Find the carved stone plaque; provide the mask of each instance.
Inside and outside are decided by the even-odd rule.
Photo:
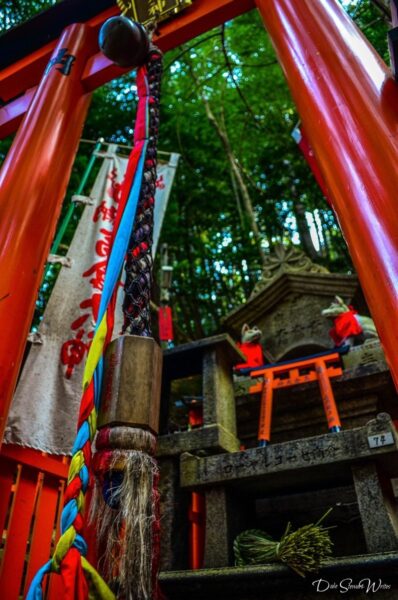
[[[144,25],[145,25],[153,21],[158,22],[165,20],[178,13],[192,4],[193,0],[132,0],[119,0],[118,4],[122,8],[123,5],[126,9],[121,11],[128,16]]]

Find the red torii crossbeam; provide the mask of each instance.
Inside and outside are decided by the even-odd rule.
[[[5,137],[16,130],[32,99],[36,87],[40,80],[57,42],[51,42],[27,56],[0,72],[0,98],[8,103],[0,109],[0,138]],[[159,33],[154,36],[154,43],[164,52],[184,43],[218,25],[254,8],[254,0],[195,0],[192,6],[171,20],[160,24]],[[100,52],[97,47],[92,53],[88,60],[82,76],[82,84],[86,92],[90,92],[111,80],[129,71],[115,65]],[[106,19],[120,13],[116,5],[85,22],[91,28],[96,35]]]

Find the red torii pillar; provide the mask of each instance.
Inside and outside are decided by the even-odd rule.
[[[77,24],[67,28],[61,37],[47,69],[22,123],[0,172],[0,410],[0,446],[14,388],[25,346],[45,265],[59,215],[90,100],[90,95],[83,89],[81,78],[87,59],[96,49],[96,37],[88,26]]]
[[[384,348],[395,383],[398,388],[398,86],[389,70],[336,0],[255,0],[276,51],[301,118],[306,135],[313,150],[329,192],[329,196],[338,219]]]

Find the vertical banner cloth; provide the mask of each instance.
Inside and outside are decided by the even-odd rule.
[[[82,379],[88,348],[93,336],[105,274],[106,260],[109,254],[112,229],[116,214],[121,184],[127,165],[127,159],[116,154],[117,145],[110,145],[106,154],[90,195],[92,204],[86,205],[68,252],[71,265],[62,267],[45,311],[39,330],[41,343],[32,346],[21,374],[10,412],[5,434],[4,443],[16,444],[53,454],[70,455],[75,435],[82,388]],[[179,155],[172,155],[169,164],[159,164],[155,207],[159,210],[155,217],[158,227],[154,237],[155,251]],[[115,335],[120,334],[122,319],[121,309],[119,308],[115,328]]]

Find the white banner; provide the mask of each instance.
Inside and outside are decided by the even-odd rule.
[[[88,347],[92,338],[104,279],[106,262],[110,247],[111,232],[117,208],[118,196],[127,164],[127,159],[116,155],[116,145],[110,145],[106,154],[90,195],[93,204],[86,205],[68,252],[69,266],[62,266],[39,328],[39,343],[32,346],[21,374],[9,416],[5,436],[5,442],[31,447],[51,454],[70,454],[75,434],[81,394],[81,383]],[[154,248],[155,253],[179,155],[172,154],[168,164],[159,163],[155,207]],[[115,326],[115,336],[120,333],[122,321],[121,305],[123,293],[119,294]]]

